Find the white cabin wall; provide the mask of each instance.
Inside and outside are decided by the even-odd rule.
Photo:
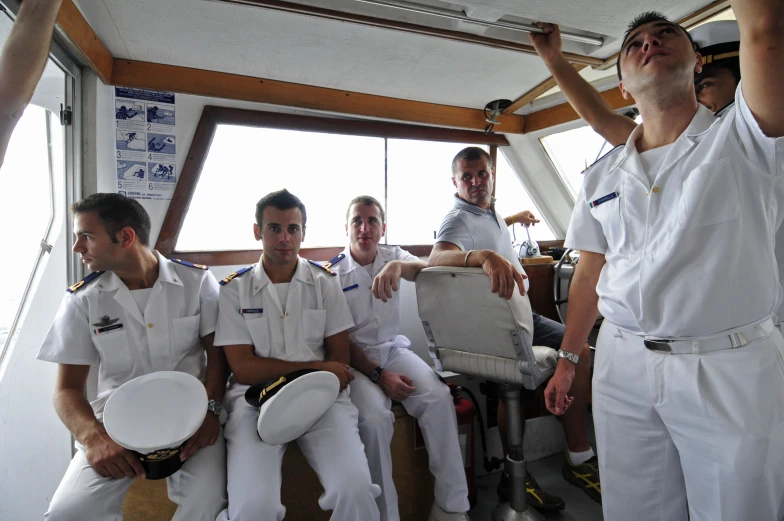
[[[18,334],[0,366],[0,469],[4,470],[0,482],[0,521],[25,521],[42,519],[53,494],[71,459],[71,436],[58,417],[52,404],[57,364],[36,360],[37,353],[55,316],[67,284],[66,258],[70,245],[70,238],[65,237],[65,221],[61,220],[59,230],[50,255],[44,257],[40,270],[41,275]]]

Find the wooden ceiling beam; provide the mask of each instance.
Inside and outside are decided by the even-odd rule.
[[[532,113],[526,116],[525,125],[525,133],[533,132],[576,120],[580,117],[567,101],[566,102],[559,105]],[[602,97],[609,103],[613,110],[616,110],[634,105],[636,103],[634,99],[624,99],[618,88],[614,88],[601,93]]]
[[[83,16],[72,0],[63,0],[57,19],[57,30],[63,37],[85,64],[89,66],[104,83],[110,84],[112,79],[113,59],[111,54]]]
[[[403,121],[445,127],[484,130],[487,124],[483,110],[457,107],[360,93],[205,70],[121,59],[114,59],[112,83],[116,85],[254,102],[395,121]],[[518,115],[500,116],[500,124],[495,126],[497,130],[504,133],[523,133],[525,117]]]
[[[430,36],[446,39],[535,55],[536,52],[532,45],[506,40],[491,38],[470,33],[445,29],[351,13],[303,4],[289,2],[278,0],[212,0],[217,2],[259,7],[267,9],[328,19]],[[603,64],[603,59],[571,53],[564,53],[571,62],[597,66]]]

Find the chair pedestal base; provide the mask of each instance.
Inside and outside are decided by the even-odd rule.
[[[526,496],[526,462],[523,455],[522,417],[520,411],[520,385],[500,383],[501,396],[505,404],[507,413],[507,436],[509,448],[505,463],[505,469],[509,479],[509,502],[501,504],[493,511],[493,521],[545,521],[544,516],[528,506]]]
[[[545,521],[546,518],[540,513],[533,508],[529,508],[523,512],[513,510],[509,503],[501,503],[493,512],[492,517],[493,521]]]

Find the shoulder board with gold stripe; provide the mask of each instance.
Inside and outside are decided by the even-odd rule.
[[[209,270],[209,267],[201,264],[196,264],[186,261],[179,259],[173,258],[169,260],[175,263],[189,267],[194,268],[205,270]]]
[[[249,271],[253,268],[253,265],[250,265],[235,272],[223,279],[219,283],[220,285],[224,285],[230,282],[234,279]]]
[[[311,260],[307,260],[309,263],[325,271],[331,275],[336,277],[336,273],[327,267],[327,266],[319,264],[320,263]]]
[[[347,256],[345,254],[341,252],[323,265],[324,268],[328,269],[342,260]]]
[[[612,154],[620,148],[625,147],[625,144],[620,144],[615,147],[602,156],[589,166],[588,166],[580,173],[584,174],[606,158]]]
[[[74,293],[87,284],[91,282],[101,276],[106,271],[100,271],[96,272],[89,273],[85,278],[66,289],[68,293]]]

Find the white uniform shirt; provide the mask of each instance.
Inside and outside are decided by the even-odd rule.
[[[284,313],[276,290],[260,263],[252,264],[252,269],[227,283],[221,282],[219,316],[214,345],[221,346],[251,344],[257,356],[297,362],[325,360],[324,338],[349,329],[354,325],[337,278],[319,266],[315,266],[299,257],[298,264],[289,287]]]
[[[349,330],[350,339],[360,347],[379,346],[384,345],[407,348],[412,344],[406,337],[398,334],[400,327],[400,291],[393,292],[393,297],[385,302],[374,297],[371,290],[374,279],[388,262],[395,260],[407,261],[418,260],[417,257],[397,246],[379,245],[377,254],[372,265],[372,276],[352,258],[349,246],[343,251],[344,258],[329,267],[338,274],[344,297],[345,295],[355,326]]]
[[[736,106],[717,118],[701,105],[687,129],[672,145],[662,167],[651,182],[642,168],[635,145],[642,127],[635,129],[624,147],[618,147],[587,172],[576,202],[565,244],[572,248],[605,254],[606,262],[598,281],[599,310],[609,322],[638,333],[665,338],[706,337],[762,321],[773,313],[779,296],[777,262],[772,248],[778,219],[773,187],[784,168],[784,140],[764,136],[743,99],[740,85],[736,93]]]
[[[188,373],[204,381],[207,355],[199,338],[215,332],[218,309],[218,285],[210,272],[172,262],[155,252],[159,262],[159,272],[143,314],[123,281],[112,272],[104,273],[74,292],[66,294],[55,319],[36,357],[41,360],[74,365],[98,365],[98,395],[91,405],[100,422],[105,402],[115,389],[129,380],[152,372],[174,370]]]

